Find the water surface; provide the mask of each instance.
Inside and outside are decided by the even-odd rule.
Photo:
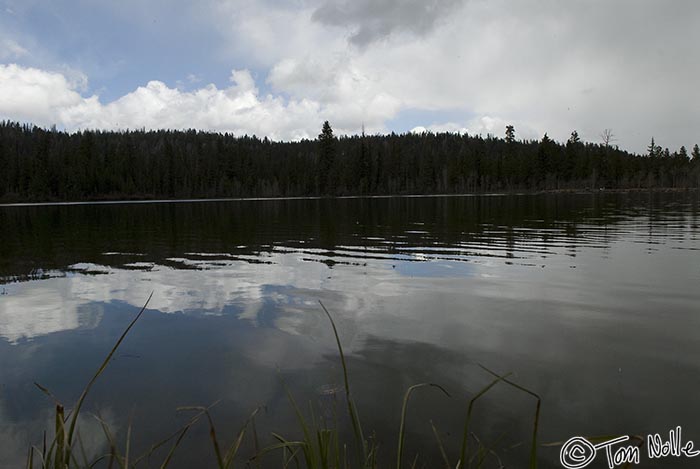
[[[230,439],[253,409],[264,406],[257,420],[262,441],[269,443],[271,430],[299,438],[282,382],[287,384],[300,402],[315,402],[324,413],[343,400],[342,376],[332,331],[317,302],[322,301],[335,317],[348,359],[353,390],[365,428],[375,430],[385,461],[393,458],[403,392],[412,384],[428,381],[442,384],[453,396],[449,399],[430,389],[415,395],[409,417],[408,455],[438,456],[429,420],[435,421],[451,451],[456,451],[467,400],[491,380],[479,363],[500,373],[513,372],[512,379],[542,395],[541,442],[561,441],[575,435],[664,433],[681,424],[684,438],[700,442],[700,335],[700,252],[698,195],[692,194],[583,194],[312,200],[207,201],[178,203],[0,207],[0,467],[21,464],[29,443],[38,444],[52,417],[52,402],[32,384],[38,381],[66,403],[73,402],[106,353],[152,291],[154,298],[91,393],[82,423],[88,451],[102,451],[95,414],[100,414],[122,439],[131,415],[136,452],[178,428],[188,417],[175,411],[178,406],[218,403],[213,412],[223,436]],[[474,431],[513,467],[524,467],[535,402],[530,397],[499,385],[478,406]],[[179,468],[214,462],[205,425],[199,425],[188,435],[178,459]],[[695,467],[695,461],[676,458],[653,462],[643,455],[641,467]],[[540,467],[558,467],[558,448],[541,448]],[[591,467],[606,467],[602,456]]]

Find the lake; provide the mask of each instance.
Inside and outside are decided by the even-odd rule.
[[[352,392],[365,431],[378,441],[380,460],[387,465],[394,461],[403,394],[410,385],[425,382],[441,384],[450,394],[448,398],[434,388],[418,389],[412,396],[407,417],[406,464],[419,452],[426,467],[438,467],[440,458],[431,420],[440,434],[454,466],[469,399],[493,380],[480,364],[541,395],[539,443],[562,442],[574,436],[662,434],[682,425],[684,440],[700,441],[700,197],[695,193],[612,193],[134,203],[0,207],[0,467],[17,467],[24,462],[29,444],[40,445],[43,431],[53,426],[53,402],[33,384],[39,382],[69,407],[152,291],[152,300],[89,394],[80,421],[82,439],[90,455],[106,451],[96,414],[102,417],[123,444],[131,420],[134,455],[178,429],[192,414],[177,407],[217,404],[210,410],[221,438],[230,442],[252,411],[261,406],[255,422],[261,445],[273,444],[272,430],[292,439],[301,438],[285,385],[307,413],[311,402],[319,419],[344,410],[343,375],[333,331],[318,301],[332,313],[346,355]],[[476,403],[471,429],[510,467],[526,467],[536,400],[501,382]],[[215,462],[206,422],[200,421],[185,436],[172,467],[211,467]],[[643,447],[640,467],[697,467],[697,460],[677,456],[652,461]],[[559,467],[559,446],[539,448],[540,468]],[[280,467],[280,452],[264,457],[263,467]],[[607,467],[603,453],[588,467]],[[241,452],[247,457],[254,452],[248,437]],[[487,467],[497,467],[497,458],[490,454]],[[342,414],[339,425],[350,428]]]

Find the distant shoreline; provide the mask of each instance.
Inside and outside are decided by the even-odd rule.
[[[619,194],[624,193],[668,193],[699,192],[700,188],[640,188],[560,189],[521,191],[459,193],[455,194],[397,194],[358,195],[336,196],[307,196],[285,197],[262,197],[206,198],[167,199],[159,198],[149,198],[145,196],[141,198],[103,199],[98,198],[72,201],[9,201],[5,202],[0,200],[0,207],[66,206],[89,205],[159,204],[172,203],[191,203],[253,201],[281,201],[285,200],[368,199],[412,198],[463,197],[490,197],[556,194],[589,195],[605,193]]]

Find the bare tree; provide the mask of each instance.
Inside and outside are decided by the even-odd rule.
[[[612,129],[606,128],[600,135],[601,138],[606,148],[607,147],[611,144],[611,143],[615,141],[615,137],[612,131]]]

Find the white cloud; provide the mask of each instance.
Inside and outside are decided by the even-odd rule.
[[[6,39],[0,39],[0,60],[15,60],[29,55],[29,51],[23,47],[14,40],[5,38]]]
[[[392,105],[386,115],[405,109],[446,110],[465,109],[465,115],[496,116],[515,125],[521,138],[541,137],[545,132],[563,142],[575,128],[586,139],[599,142],[602,129],[613,128],[621,147],[642,152],[651,136],[671,147],[693,144],[700,119],[692,104],[700,100],[700,88],[693,84],[700,71],[695,44],[700,43],[700,29],[694,23],[700,15],[700,4],[690,0],[680,0],[672,5],[656,1],[622,0],[618,2],[575,0],[566,3],[534,0],[473,0],[466,2],[427,2],[439,6],[429,23],[421,23],[408,11],[411,1],[400,6],[393,0],[352,4],[339,0],[272,2],[242,8],[237,0],[223,0],[212,19],[236,57],[271,69],[269,80],[275,89],[298,99],[313,95],[322,105],[343,93],[345,102],[366,102],[376,96],[390,96]],[[366,38],[367,47],[354,47],[367,15],[376,15],[377,30]],[[409,16],[398,23],[391,16],[395,10]],[[380,121],[386,117],[377,113],[378,106],[366,111]],[[458,127],[470,128],[466,123],[457,123]]]
[[[70,81],[63,74],[13,65],[0,65],[0,117],[25,120],[41,125],[57,124],[70,130],[95,128],[106,129],[148,128],[153,129],[179,129],[196,128],[247,134],[265,135],[278,139],[295,139],[315,136],[324,117],[323,110],[318,102],[307,99],[286,100],[278,96],[261,96],[248,70],[234,70],[231,77],[232,85],[222,90],[211,84],[187,93],[158,81],[152,81],[112,102],[104,104],[96,95],[85,98],[76,90],[82,85]]]
[[[536,130],[530,127],[525,123],[521,124],[514,121],[492,116],[482,116],[471,119],[464,123],[454,122],[436,123],[425,126],[417,126],[410,130],[414,133],[430,132],[435,133],[445,132],[485,136],[490,135],[498,137],[503,137],[507,125],[514,125],[516,132],[516,139],[523,140],[538,139],[542,137]]]
[[[58,123],[61,114],[67,110],[83,105],[86,101],[76,90],[77,84],[70,81],[62,74],[49,72],[33,68],[26,68],[11,64],[9,65],[0,65],[0,116],[5,118],[27,120],[40,124],[48,125]]]
[[[563,142],[575,128],[584,139],[598,141],[601,130],[612,127],[621,147],[643,152],[652,134],[662,146],[693,145],[700,120],[693,104],[700,101],[700,89],[695,83],[700,70],[695,44],[700,43],[700,29],[695,24],[700,8],[695,0],[679,0],[672,5],[652,0],[542,2],[538,0],[433,0],[424,4],[391,0],[348,2],[344,0],[267,0],[259,2],[236,0],[208,0],[194,9],[181,5],[194,22],[218,33],[222,40],[206,53],[219,60],[262,71],[257,84],[269,83],[274,95],[262,95],[247,77],[240,73],[231,87],[200,86],[188,92],[153,81],[108,104],[95,97],[81,97],[82,88],[64,86],[55,75],[51,86],[36,85],[36,100],[23,95],[30,87],[24,81],[0,83],[16,104],[0,103],[0,113],[6,117],[78,127],[124,128],[128,127],[195,128],[251,133],[284,139],[316,136],[320,122],[329,119],[339,133],[358,132],[364,122],[368,132],[386,131],[386,124],[403,110],[450,111],[463,108],[465,116],[479,115],[478,121],[436,123],[446,129],[468,129],[472,132],[502,134],[505,122],[514,124],[520,138],[539,138],[544,132]],[[138,11],[137,2],[129,1],[119,8]],[[488,117],[501,119],[491,130]],[[435,122],[417,123],[427,128]],[[18,106],[21,95],[27,106]]]
[[[388,91],[381,90],[378,77],[356,66],[351,57],[339,57],[331,61],[321,60],[308,56],[300,59],[286,59],[279,62],[273,67],[268,77],[268,82],[277,91],[288,93],[296,97],[306,96],[322,104],[329,118],[341,128],[357,131],[363,123],[370,132],[382,130],[385,121],[395,116],[401,108],[402,102]]]

